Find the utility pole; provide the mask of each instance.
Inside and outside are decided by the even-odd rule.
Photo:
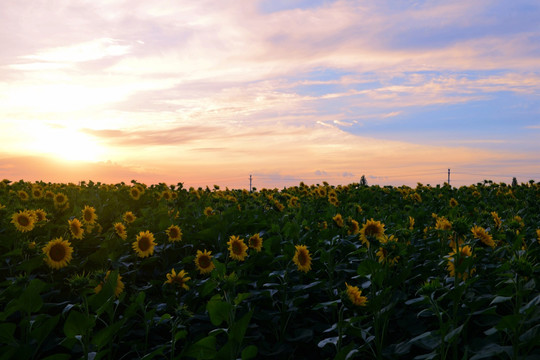
[[[447,181],[450,186],[450,168],[448,168],[448,181]]]
[[[252,176],[251,173],[249,179],[250,181],[249,189],[251,189],[248,191],[252,192]]]

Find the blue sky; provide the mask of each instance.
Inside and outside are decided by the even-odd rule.
[[[336,184],[357,181],[362,174],[380,184],[443,183],[448,167],[455,173],[453,185],[464,185],[488,179],[510,182],[514,175],[521,181],[540,180],[540,30],[540,4],[535,1],[372,1],[246,1],[211,2],[114,0],[76,3],[60,0],[53,7],[45,0],[0,3],[0,38],[5,48],[0,54],[0,142],[0,177],[29,180],[70,181],[78,180],[168,182],[199,186],[215,183],[233,187],[245,187],[250,174],[255,174],[261,188],[327,181]]]

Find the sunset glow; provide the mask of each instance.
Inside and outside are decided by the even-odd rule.
[[[4,45],[0,57],[0,179],[61,182],[89,180],[111,183],[134,180],[150,183],[182,183],[196,187],[216,184],[237,188],[248,188],[250,174],[256,188],[327,182],[334,184],[357,183],[363,174],[370,184],[390,185],[443,184],[452,170],[452,186],[468,185],[488,179],[502,182],[540,180],[540,75],[540,5],[530,1],[497,2],[485,1],[234,1],[163,2],[115,1],[74,3],[70,2],[16,1],[0,3],[0,36]]]

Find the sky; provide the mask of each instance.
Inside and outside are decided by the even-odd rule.
[[[450,168],[450,184],[458,187],[488,180],[510,183],[515,176],[518,182],[540,181],[540,3],[536,0],[436,0],[424,1],[402,0],[237,0],[219,1],[155,0],[39,0],[17,1],[1,0],[0,13],[0,177],[15,181],[76,182],[80,181],[164,183],[198,187],[217,185],[232,188],[248,188],[250,184],[258,189],[327,182],[334,185],[358,182],[363,174],[370,185],[444,184]]]

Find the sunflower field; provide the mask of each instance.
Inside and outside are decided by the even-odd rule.
[[[316,359],[540,359],[540,184],[533,182],[509,185],[489,181],[459,188],[449,186],[384,187],[359,184],[333,186],[328,183],[251,191],[214,188],[185,189],[182,184],[149,186],[137,182],[113,184],[87,182],[65,184],[3,180],[0,184],[0,359]]]

